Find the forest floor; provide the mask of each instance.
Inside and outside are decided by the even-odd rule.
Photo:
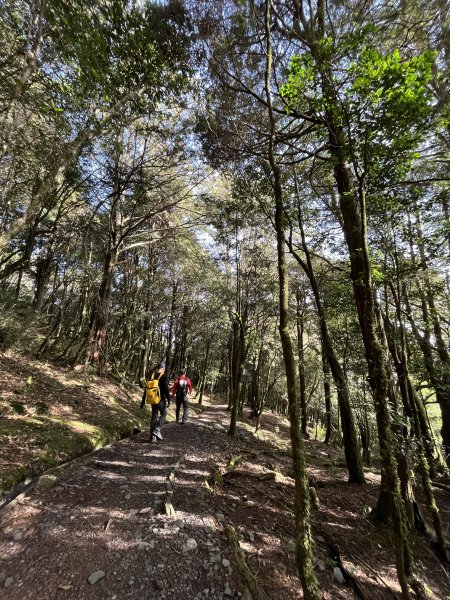
[[[164,440],[150,445],[147,430],[109,445],[62,467],[45,472],[49,460],[40,461],[44,439],[52,448],[50,460],[63,462],[113,435],[113,424],[101,424],[102,418],[115,422],[117,436],[149,419],[138,410],[139,392],[132,399],[110,383],[38,363],[22,363],[19,357],[0,355],[2,417],[0,421],[0,470],[5,482],[8,471],[32,475],[43,473],[32,490],[0,509],[0,597],[6,591],[9,600],[85,599],[120,600],[127,598],[196,600],[236,598],[284,600],[302,598],[295,560],[292,475],[288,421],[270,413],[263,414],[260,430],[254,434],[254,422],[242,416],[235,439],[226,434],[230,416],[223,404],[206,402],[200,411],[192,400],[192,415],[186,425],[175,424],[172,404],[169,421],[162,429]],[[380,476],[376,469],[366,470],[367,485],[348,485],[341,448],[306,439],[308,471],[321,505],[312,510],[312,529],[315,542],[315,568],[325,599],[350,599],[381,600],[401,597],[395,573],[392,539],[387,529],[373,526],[366,516],[377,497]],[[450,595],[449,566],[439,563],[425,537],[411,536],[418,573],[434,598],[443,600]],[[435,489],[446,533],[450,533],[450,505],[447,492]],[[84,435],[83,444],[73,443],[70,457],[56,443],[64,433],[69,439]],[[25,414],[9,409],[19,395]],[[46,403],[44,414],[34,409],[37,402]],[[25,429],[20,423],[36,419],[29,425],[40,429]]]

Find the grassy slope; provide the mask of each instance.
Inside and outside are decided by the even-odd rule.
[[[0,353],[0,496],[28,477],[39,474],[47,469],[84,454],[130,433],[134,427],[145,428],[148,424],[148,410],[142,411],[139,407],[141,393],[138,387],[131,395],[109,381],[101,379],[90,373],[76,373],[70,369],[60,368],[9,353]]]

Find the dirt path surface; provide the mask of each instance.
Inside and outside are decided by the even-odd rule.
[[[6,585],[8,599],[92,598],[113,599],[138,597],[149,598],[221,598],[225,595],[233,596],[230,562],[223,547],[224,537],[214,512],[208,509],[208,493],[202,485],[209,472],[209,456],[218,443],[211,431],[193,420],[185,426],[169,423],[163,428],[164,440],[156,444],[147,443],[148,434],[144,433],[101,450],[83,464],[71,467],[55,482],[45,477],[23,504],[11,510],[2,520],[0,574],[2,587]],[[173,516],[165,514],[172,506],[176,512]]]
[[[170,422],[163,427],[163,441],[150,445],[147,431],[105,448],[59,472],[57,478],[45,475],[27,498],[0,516],[0,597],[10,600],[88,599],[117,600],[128,598],[151,599],[221,600],[228,598],[289,600],[303,597],[296,572],[293,509],[293,481],[290,477],[289,439],[287,421],[267,414],[264,439],[254,436],[242,421],[237,437],[232,439],[225,433],[229,418],[224,406],[208,406],[203,413],[192,417],[186,426]],[[308,442],[308,449],[316,459],[308,471],[320,498],[320,508],[313,510],[312,521],[316,545],[316,570],[326,599],[353,599],[380,600],[399,598],[390,542],[361,515],[364,507],[375,503],[379,478],[369,478],[368,486],[348,486],[345,471],[318,442]],[[431,555],[424,564],[425,579],[439,598],[443,598],[448,581]],[[255,591],[244,572],[248,564],[260,587]],[[344,566],[344,583],[336,572],[339,549]],[[228,526],[233,525],[240,550],[235,550]],[[356,591],[351,581],[352,575],[358,583]]]

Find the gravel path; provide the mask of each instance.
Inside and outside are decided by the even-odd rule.
[[[0,596],[13,600],[56,598],[118,600],[127,598],[178,599],[198,600],[208,598],[251,597],[237,578],[222,527],[222,515],[215,513],[203,481],[212,473],[211,455],[226,447],[226,435],[217,424],[214,431],[204,426],[209,417],[206,413],[200,418],[193,418],[186,426],[168,422],[163,429],[164,441],[149,445],[147,432],[100,450],[82,463],[66,468],[56,479],[47,475],[24,501],[4,514],[0,523]]]

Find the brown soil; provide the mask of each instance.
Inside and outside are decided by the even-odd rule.
[[[161,429],[165,440],[150,445],[147,431],[115,443],[40,480],[40,484],[16,506],[0,514],[0,595],[10,600],[67,598],[73,600],[143,598],[204,600],[232,597],[252,598],[242,568],[244,561],[255,575],[263,595],[274,600],[302,598],[295,562],[293,519],[293,491],[287,420],[271,414],[263,415],[261,431],[255,435],[250,421],[242,418],[236,438],[232,440],[218,425],[228,426],[229,416],[223,405],[216,404],[193,416],[185,426],[170,422]],[[367,486],[348,485],[340,451],[309,439],[306,444],[310,474],[321,504],[312,514],[317,573],[325,599],[363,598],[369,600],[401,598],[395,572],[392,541],[387,530],[374,527],[364,515],[376,500],[380,475],[367,471]],[[426,539],[416,536],[412,538],[419,576],[438,600],[450,595],[449,568],[437,560]],[[448,533],[450,512],[447,492],[435,490]],[[230,525],[236,531],[243,555],[236,555],[227,532]],[[344,570],[345,584],[340,584],[332,574],[339,554]],[[105,575],[94,584],[87,579],[98,570]],[[175,515],[166,514],[173,505]]]
[[[139,410],[140,389],[131,395],[108,380],[101,379],[88,372],[77,372],[72,369],[59,367],[11,353],[0,353],[0,467],[0,497],[18,482],[104,445],[108,442],[130,434],[135,426],[144,426],[143,412]]]

